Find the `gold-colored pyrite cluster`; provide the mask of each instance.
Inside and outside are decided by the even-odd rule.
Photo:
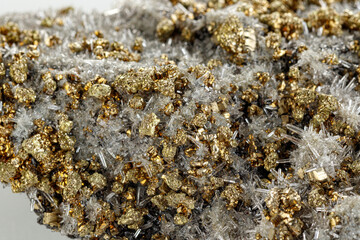
[[[39,217],[38,222],[71,238],[98,240],[133,239],[264,239],[279,240],[302,239],[359,239],[360,209],[359,183],[360,165],[360,66],[360,15],[357,11],[358,1],[212,0],[136,0],[121,2],[119,8],[103,13],[83,13],[70,8],[38,15],[6,15],[0,19],[0,181],[15,193],[26,192],[31,201],[31,208]]]

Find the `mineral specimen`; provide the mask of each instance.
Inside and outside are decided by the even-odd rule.
[[[360,32],[359,1],[211,0],[119,0],[118,8],[102,13],[85,13],[69,8],[37,14],[10,14],[0,17],[0,181],[16,192],[26,192],[32,203],[32,209],[39,217],[38,222],[71,238],[96,240],[141,239],[359,239],[360,109]]]

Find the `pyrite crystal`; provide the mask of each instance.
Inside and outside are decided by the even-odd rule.
[[[135,239],[268,239],[273,240],[306,239],[359,239],[360,213],[360,66],[360,18],[358,1],[328,0],[324,1],[266,0],[134,0],[119,2],[118,8],[104,13],[86,13],[70,8],[36,14],[11,14],[0,17],[0,181],[16,192],[27,192],[39,223],[72,238],[96,240]]]

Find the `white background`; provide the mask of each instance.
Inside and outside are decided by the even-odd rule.
[[[55,9],[63,7],[71,6],[82,9],[85,11],[90,11],[94,9],[101,11],[107,10],[113,6],[114,0],[0,0],[0,14],[8,13],[13,12],[27,12],[31,11],[32,12],[40,10],[45,10],[50,8]]]
[[[30,202],[25,194],[12,194],[10,187],[3,188],[0,182],[0,240],[69,240],[69,238],[60,235],[60,233],[54,232],[36,223],[37,218],[36,214],[30,211]],[[55,9],[63,7],[72,6],[79,8],[90,13],[92,10],[103,11],[113,8],[113,0],[103,0],[99,1],[95,0],[0,0],[0,15],[15,12],[33,12],[41,10],[45,10],[50,8]]]

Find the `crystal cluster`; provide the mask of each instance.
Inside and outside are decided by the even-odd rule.
[[[86,13],[70,8],[31,14],[8,14],[0,17],[0,181],[16,192],[26,192],[31,202],[31,208],[38,216],[39,223],[72,238],[99,240],[151,239],[156,240],[185,239],[359,239],[360,211],[360,66],[360,18],[358,1],[276,0],[119,0],[118,8],[102,13]]]

